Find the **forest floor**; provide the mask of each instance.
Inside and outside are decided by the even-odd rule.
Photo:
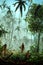
[[[6,65],[10,64],[8,65],[13,64],[14,65],[19,64],[26,65],[24,64],[31,65],[43,65],[43,56],[38,56],[34,55],[36,56],[33,55],[28,58],[27,58],[23,55],[18,55],[16,56],[12,56],[12,57],[7,59],[5,58],[0,58],[0,65]]]
[[[21,64],[26,65],[24,64],[33,65],[43,65],[43,61],[37,61],[39,62],[34,61],[36,62],[32,61],[34,62],[30,61],[32,62],[20,61],[12,61],[10,60],[8,61],[0,59],[0,65],[9,65],[7,64],[11,65],[10,64],[16,65],[17,64]],[[19,60],[19,59],[18,58],[18,60]]]

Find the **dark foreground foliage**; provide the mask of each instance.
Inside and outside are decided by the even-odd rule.
[[[13,55],[9,58],[8,59],[2,58],[0,58],[0,65],[2,64],[3,65],[7,65],[10,64],[8,65],[12,64],[14,65],[15,64],[22,64],[35,65],[43,65],[43,55],[31,55],[31,56],[27,58],[26,55],[22,54],[17,54],[19,55]]]

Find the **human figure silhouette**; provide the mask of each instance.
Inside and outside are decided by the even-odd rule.
[[[22,43],[22,45],[20,47],[22,54],[24,50],[24,43]]]
[[[7,49],[7,44],[3,45],[2,49],[2,53],[3,57],[6,55]]]

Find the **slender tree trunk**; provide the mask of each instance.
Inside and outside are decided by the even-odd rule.
[[[38,34],[38,42],[37,47],[37,51],[39,54],[39,50],[40,38],[40,31]]]
[[[19,40],[20,42],[20,30],[18,30],[18,34]],[[18,24],[20,27],[20,18]],[[20,44],[20,43],[19,42],[19,44]]]
[[[13,31],[14,27],[13,26],[14,23],[12,21],[12,25],[11,28],[12,26],[11,37],[11,44],[12,44],[13,36]],[[12,46],[12,45],[11,45],[11,46]]]
[[[11,40],[12,42],[13,34],[13,23],[12,21],[12,27],[11,36]]]
[[[8,37],[8,47],[10,50],[11,40],[11,26],[12,28],[11,21],[8,27],[10,28],[10,31],[7,37]]]
[[[32,33],[31,36],[31,45],[33,41],[32,40]]]
[[[34,38],[35,46],[37,46],[37,34],[35,34]]]
[[[14,25],[13,20],[10,25],[11,25],[10,29],[11,29],[10,33],[11,31],[10,35],[10,37],[9,41],[10,39],[9,44],[9,48],[10,50],[12,46],[11,43],[12,45],[13,33],[13,28],[14,30],[13,23]]]

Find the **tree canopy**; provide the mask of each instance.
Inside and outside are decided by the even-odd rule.
[[[14,5],[18,4],[15,10],[16,12],[19,7],[20,9],[21,15],[22,17],[22,10],[24,6],[24,12],[26,10],[26,6],[25,5],[27,4],[26,1],[22,0],[16,0],[16,2],[12,5],[16,6]]]
[[[32,31],[35,32],[40,32],[38,31],[42,32],[43,30],[43,14],[42,16],[43,12],[43,5],[41,5],[33,4],[30,9],[25,20],[29,23],[28,26],[28,27],[32,33]],[[37,9],[38,7],[39,5],[39,9]]]

